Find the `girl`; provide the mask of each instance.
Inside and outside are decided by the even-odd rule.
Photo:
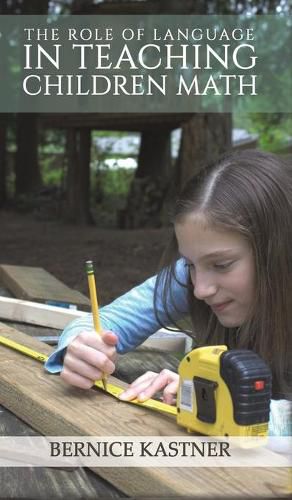
[[[101,310],[101,320],[105,331],[100,339],[93,330],[92,317],[75,320],[64,331],[57,350],[48,360],[46,367],[51,372],[61,371],[61,377],[69,383],[87,389],[105,373],[113,373],[116,352],[123,353],[136,347],[161,326],[173,324],[187,314],[191,317],[196,345],[225,344],[232,348],[245,348],[254,350],[269,364],[273,375],[273,398],[271,406],[270,434],[291,435],[291,411],[292,309],[292,169],[277,156],[255,150],[246,150],[227,155],[189,181],[175,205],[173,237],[165,256],[164,266],[159,274],[129,292]],[[159,390],[164,388],[164,401],[173,404],[178,385],[178,375],[169,371],[163,371],[159,374],[148,372],[134,382],[120,398],[145,400]]]

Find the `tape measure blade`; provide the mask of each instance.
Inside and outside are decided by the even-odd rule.
[[[10,339],[0,335],[0,344],[4,345],[21,353],[28,356],[41,362],[45,362],[48,358],[48,356],[33,350],[28,347],[18,343]],[[169,414],[176,415],[177,411],[176,407],[151,399],[144,402],[139,402],[137,399],[129,401],[122,401],[144,407],[161,412]],[[107,383],[107,391],[103,391],[110,394],[121,401],[119,398],[120,394],[125,390],[121,387],[117,386],[113,384]],[[102,380],[95,382],[95,386],[100,389],[104,390]]]
[[[48,356],[42,353],[33,350],[28,347],[18,343],[8,338],[1,336],[0,337],[0,343],[5,346],[18,351],[32,358],[38,360],[36,361],[45,362],[48,358]]]
[[[122,400],[124,402],[133,404],[151,409],[157,411],[177,416],[177,408],[173,406],[167,404],[153,399],[149,399],[144,402],[141,402],[136,399],[128,401]],[[106,392],[110,394],[116,398],[120,401],[119,396],[125,389],[121,387],[117,386],[113,384],[107,383],[107,390]],[[95,384],[98,388],[103,389],[102,382],[100,381],[96,381]]]

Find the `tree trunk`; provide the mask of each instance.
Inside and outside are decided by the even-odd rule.
[[[6,169],[7,163],[6,148],[7,130],[7,126],[5,120],[6,115],[1,115],[0,130],[0,208],[4,206],[7,200],[6,181]]]
[[[143,132],[142,131],[138,162],[135,178],[142,178],[148,176],[155,177],[160,176],[167,177],[169,174],[171,158],[170,143],[171,132],[168,130],[161,131],[156,130]]]
[[[35,192],[39,190],[41,186],[41,178],[38,160],[38,127],[37,118],[35,114],[26,113],[28,114],[19,114],[17,117],[17,133],[16,137],[17,147],[15,171],[16,178],[15,181],[15,190],[16,196],[23,195],[27,195]]]
[[[7,200],[7,188],[6,184],[7,170],[7,153],[6,149],[7,135],[8,123],[9,115],[4,113],[0,114],[0,208],[4,206]],[[8,71],[8,66],[7,53],[4,51],[2,51],[0,62],[0,72],[2,83],[5,87],[5,81],[7,77]],[[5,15],[9,13],[8,5],[6,1],[2,1],[0,7],[0,15]],[[3,45],[4,43],[3,37],[1,41]]]
[[[15,187],[16,196],[32,194],[41,187],[41,175],[38,160],[38,119],[37,114],[28,113],[17,115],[17,149],[15,171],[16,176]],[[22,0],[21,7],[21,15],[45,15],[48,11],[49,0]]]
[[[65,204],[63,214],[65,221],[74,224],[91,224],[93,221],[90,211],[90,158],[91,132],[89,128],[73,129],[68,129],[67,136],[67,162],[66,193]]]
[[[172,187],[177,192],[180,190],[187,180],[198,172],[203,164],[205,165],[216,160],[221,154],[231,149],[232,145],[232,114],[200,114],[198,113],[183,126],[179,155],[176,165],[176,169],[175,179]]]
[[[152,222],[165,223],[168,218],[168,213],[174,197],[185,181],[199,170],[201,164],[215,159],[224,151],[228,150],[231,146],[231,115],[197,114],[183,126],[180,151],[171,185],[166,190],[167,181],[159,193],[159,201],[154,206],[155,217]],[[157,144],[145,141],[145,152],[143,152],[143,144],[142,142],[139,158],[139,164],[134,181],[128,197],[128,203],[125,215],[125,226],[130,227],[141,227],[151,222],[151,218],[146,216],[147,211],[151,214],[150,204],[153,200],[148,196],[146,204],[144,195],[149,189],[149,184],[160,175],[164,162],[154,159],[157,152]],[[198,15],[207,13],[207,3],[202,0],[188,0],[181,2],[174,0],[159,0],[159,9],[161,14],[194,14]],[[159,145],[160,132],[156,140]],[[149,178],[147,183],[147,174]]]
[[[156,131],[146,131],[142,133],[138,161],[138,166],[128,195],[126,209],[119,212],[119,227],[126,228],[153,227],[160,227],[162,222],[160,216],[163,202],[168,186],[171,170],[171,144],[170,140],[171,134],[170,130]]]
[[[178,195],[182,188],[189,178],[197,174],[203,166],[216,160],[220,155],[232,148],[232,114],[196,114],[188,121],[183,125],[179,154],[175,167],[175,172],[168,190],[165,197],[162,209],[161,217],[164,224],[169,224],[169,213],[173,205],[173,201]]]

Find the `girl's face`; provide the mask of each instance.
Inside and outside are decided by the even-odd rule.
[[[226,327],[235,327],[240,326],[250,317],[255,297],[255,266],[252,251],[246,239],[238,233],[231,231],[215,229],[201,215],[191,214],[175,225],[175,231],[181,256],[184,257],[190,269],[191,280],[194,287],[194,295],[197,299],[206,301],[222,325]]]

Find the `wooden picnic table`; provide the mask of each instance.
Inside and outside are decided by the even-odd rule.
[[[61,468],[63,469],[44,467],[0,467],[0,481],[1,487],[0,498],[23,498],[36,499],[59,498],[81,499],[102,498],[126,498],[123,493],[87,468]],[[163,361],[170,368],[176,369],[178,363],[176,358],[170,354],[163,353],[145,348],[141,352],[131,353],[119,357],[115,376],[129,383],[146,370],[150,369],[159,371]],[[39,436],[38,432],[8,410],[0,405],[0,436]],[[19,323],[5,322],[9,325],[31,336],[58,336],[60,332],[56,330]]]
[[[116,498],[120,498],[124,496],[121,492],[88,469],[70,468],[59,469],[46,467],[25,467],[21,468],[17,467],[0,467],[0,481],[1,487],[0,498],[27,498],[31,499],[64,498],[82,499],[103,497]],[[0,435],[5,436],[36,436],[40,434],[8,410],[2,406],[0,408]],[[33,336],[44,335],[58,335],[57,331],[44,328],[21,324],[9,323],[9,326],[13,326],[22,331]]]
[[[74,498],[79,499],[107,497],[120,498],[126,497],[123,493],[87,468],[65,468],[61,469],[45,467],[0,467],[0,481],[1,487],[0,498],[32,498],[36,499],[57,498]],[[147,354],[147,348],[138,354],[130,353],[124,356],[119,356],[117,364],[116,377],[129,383],[148,369],[159,371],[164,361],[166,367],[176,369],[178,364],[177,359],[173,355],[156,352],[156,363],[153,357],[153,352]],[[7,409],[0,405],[0,436],[35,436],[40,435],[34,429],[12,413]],[[1,321],[6,324],[33,337],[49,337],[56,336],[56,341],[61,332],[55,329],[8,321]],[[11,292],[0,282],[0,296],[12,297]]]
[[[27,498],[31,499],[64,498],[76,499],[105,498],[127,498],[126,494],[106,480],[107,476],[103,478],[87,468],[67,468],[31,467],[16,468],[0,467],[0,498]],[[233,493],[232,498],[285,498],[289,496],[285,483],[288,476],[285,470],[260,468],[248,471],[239,469],[205,469],[197,469],[191,480],[196,495],[190,489],[188,498],[220,498],[224,495]],[[129,383],[147,370],[160,371],[163,367],[176,370],[179,362],[176,356],[169,353],[147,348],[142,348],[135,351],[119,357],[117,364],[116,377]],[[31,436],[40,435],[33,428],[2,406],[0,410],[0,432],[2,436]],[[19,323],[4,322],[8,325],[33,337],[59,335],[59,331],[47,328]],[[145,489],[145,499],[147,496],[147,489]],[[165,498],[170,498],[166,494]]]

